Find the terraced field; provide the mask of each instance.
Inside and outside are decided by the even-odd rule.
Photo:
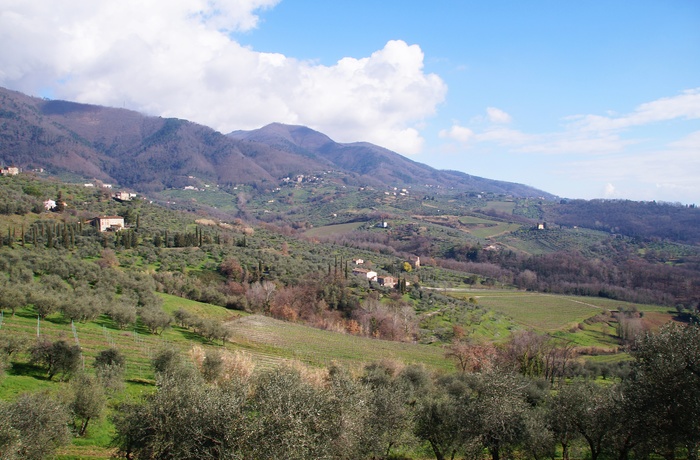
[[[359,227],[365,223],[363,222],[351,222],[353,223],[348,223],[322,226],[310,229],[303,233],[308,237],[326,237],[351,232]]]
[[[474,298],[480,306],[504,314],[521,327],[539,332],[563,336],[582,346],[600,346],[609,347],[615,344],[611,334],[615,331],[607,323],[591,326],[584,324],[589,319],[608,312],[635,308],[644,313],[644,322],[648,327],[655,328],[671,320],[674,313],[667,308],[654,305],[642,305],[602,298],[567,296],[509,290],[461,290],[445,292],[452,296],[464,299]]]
[[[284,359],[295,359],[311,365],[327,366],[334,361],[351,367],[387,358],[407,363],[421,363],[433,369],[452,370],[454,365],[444,357],[444,351],[441,347],[387,341],[355,336],[343,333],[322,330],[252,314],[228,323],[232,331],[231,341],[238,347],[250,353],[262,365],[276,363]]]

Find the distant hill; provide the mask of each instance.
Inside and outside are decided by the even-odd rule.
[[[231,138],[257,145],[261,151],[264,147],[270,148],[271,164],[280,164],[284,161],[278,157],[295,158],[297,164],[325,166],[350,173],[364,181],[376,185],[429,185],[468,191],[487,192],[526,197],[545,197],[552,200],[553,195],[521,184],[487,179],[455,171],[438,170],[424,164],[413,161],[392,151],[366,142],[348,143],[337,143],[324,134],[303,126],[295,126],[273,123],[257,130],[249,131],[235,131],[229,134]]]
[[[282,177],[331,169],[344,173],[349,183],[398,186],[429,185],[465,191],[500,193],[514,196],[555,198],[551,194],[520,184],[491,180],[454,171],[441,171],[413,161],[387,149],[367,143],[340,144],[333,141],[325,135],[302,126],[289,126],[275,123],[254,131],[238,131],[225,135],[206,127],[185,120],[145,116],[134,111],[63,101],[47,100],[0,88],[0,162],[26,169],[43,168],[53,173],[65,173],[117,183],[144,192],[156,192],[168,188],[188,185],[190,175],[222,184],[276,184]]]

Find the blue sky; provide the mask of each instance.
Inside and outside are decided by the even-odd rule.
[[[256,128],[275,121],[310,126],[341,142],[370,141],[437,168],[458,170],[479,176],[528,184],[564,197],[700,202],[700,3],[694,0],[648,1],[460,1],[402,2],[398,1],[198,0],[95,2],[83,0],[13,2],[0,0],[0,40],[11,45],[0,49],[0,85],[39,95],[131,108],[146,113],[190,119],[224,132]]]

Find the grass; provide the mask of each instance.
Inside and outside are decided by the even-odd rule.
[[[485,209],[490,210],[494,210],[503,213],[511,215],[516,206],[516,203],[512,201],[489,201],[486,205]]]
[[[215,319],[223,321],[230,319],[234,316],[240,316],[244,312],[235,312],[219,306],[195,301],[163,293],[157,293],[163,300],[163,310],[170,314],[181,308],[198,317]]]
[[[308,230],[304,232],[304,235],[308,237],[326,237],[350,232],[356,229],[364,224],[364,222],[352,222],[350,223],[328,225],[320,227],[316,227]]]
[[[469,233],[478,238],[486,239],[495,237],[499,235],[516,231],[522,227],[520,224],[504,223],[499,223],[495,226],[487,227],[482,227],[469,230]]]
[[[673,319],[673,312],[664,307],[653,305],[640,305],[611,299],[557,295],[510,290],[491,291],[485,290],[466,290],[458,292],[449,291],[445,294],[464,299],[474,298],[480,306],[505,315],[522,328],[533,330],[540,333],[548,333],[569,340],[582,347],[599,347],[608,349],[617,348],[618,342],[614,336],[615,330],[605,320],[586,325],[586,321],[599,315],[622,309],[636,308],[644,314],[645,323],[653,329]]]
[[[421,363],[433,369],[447,371],[454,370],[453,364],[444,358],[444,352],[440,347],[387,341],[355,336],[338,332],[327,331],[256,315],[252,315],[235,320],[231,325],[233,331],[232,340],[247,351],[263,365],[279,362],[285,359],[292,359],[316,366],[326,366],[334,362],[353,367],[387,358],[407,363]]]

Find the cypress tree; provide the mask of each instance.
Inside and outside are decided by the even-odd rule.
[[[54,245],[53,238],[53,232],[51,226],[48,226],[46,230],[47,230],[46,239],[46,247],[50,249],[51,247],[52,249]]]
[[[66,249],[70,248],[70,237],[67,226],[65,223],[64,226],[62,230],[62,237],[63,245]]]

